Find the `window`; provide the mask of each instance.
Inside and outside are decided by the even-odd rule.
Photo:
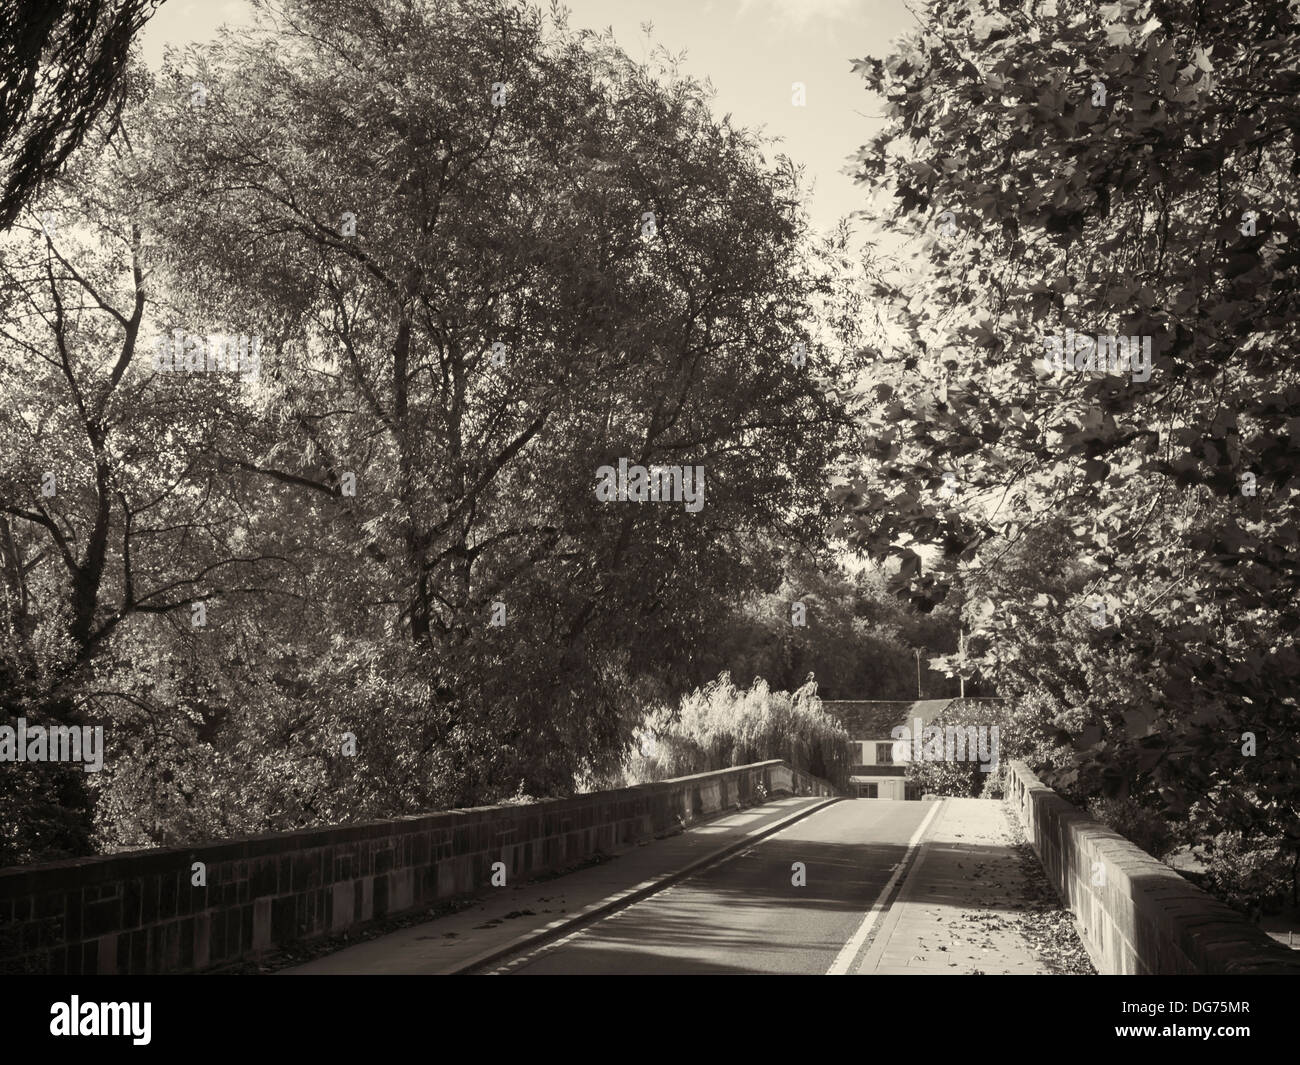
[[[857,766],[865,764],[865,755],[864,744],[860,741],[851,741],[849,745],[850,751],[850,764]]]
[[[858,786],[860,798],[869,798],[873,799],[878,798],[878,784],[863,784]]]
[[[876,765],[889,765],[893,764],[893,743],[876,743]]]

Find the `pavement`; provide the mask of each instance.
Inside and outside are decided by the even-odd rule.
[[[291,973],[453,973],[540,974],[723,973],[895,974],[1049,973],[1014,924],[1029,895],[1001,802],[973,799],[910,801],[787,798],[722,817],[557,879],[499,889],[470,909],[365,942],[285,971]]]
[[[1016,920],[1032,894],[1000,802],[968,798],[947,799],[906,880],[874,940],[854,972],[877,975],[919,974],[1052,974],[1016,928]]]

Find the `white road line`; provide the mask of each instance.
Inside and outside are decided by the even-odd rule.
[[[919,845],[929,825],[945,802],[941,800],[936,802],[927,816],[911,838],[904,856],[895,867],[894,872],[878,896],[871,910],[865,917],[853,936],[843,947],[825,975],[847,975],[851,965],[860,951],[880,915],[885,911],[885,904],[902,872],[908,866],[910,857]]]

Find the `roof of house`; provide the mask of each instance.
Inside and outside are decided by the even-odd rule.
[[[912,701],[876,700],[821,700],[822,709],[839,719],[854,740],[890,740],[891,729],[904,725],[913,728],[916,719],[921,719],[922,727],[928,726],[943,709],[956,700],[951,698]]]

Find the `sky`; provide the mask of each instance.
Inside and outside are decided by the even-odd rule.
[[[918,24],[901,0],[582,0],[566,0],[572,28],[612,29],[620,45],[634,59],[646,58],[656,42],[675,54],[685,52],[682,71],[714,83],[718,114],[731,113],[736,124],[763,129],[783,142],[778,149],[803,166],[812,189],[808,205],[811,221],[820,228],[832,228],[841,217],[865,206],[865,192],[842,172],[849,157],[879,129],[878,101],[866,92],[861,76],[850,73],[853,59],[887,55],[891,41]],[[251,20],[248,0],[167,0],[143,31],[142,46],[148,64],[160,63],[165,46],[212,39],[221,23],[243,24]],[[792,104],[792,83],[804,84],[806,106]],[[647,21],[654,26],[649,44],[640,27]],[[921,0],[907,0],[918,11]]]

